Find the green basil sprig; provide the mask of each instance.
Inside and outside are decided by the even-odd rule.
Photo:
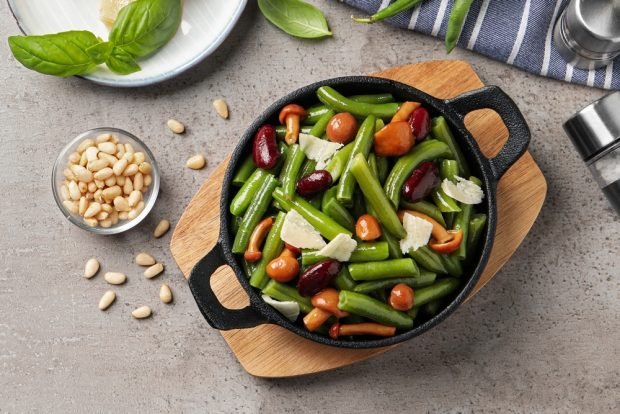
[[[321,11],[315,7],[303,1],[297,0],[258,0],[258,6],[262,13],[269,21],[282,30],[290,35],[302,38],[319,38],[333,35],[328,27],[325,17]]]
[[[111,29],[108,43],[88,31],[71,31],[54,34],[31,36],[11,36],[8,40],[9,46],[15,58],[24,66],[40,73],[64,77],[82,74],[105,62],[109,69],[118,74],[126,75],[141,70],[137,60],[152,54],[165,45],[175,34],[180,24],[182,11],[181,0],[137,0],[121,9],[116,20]]]

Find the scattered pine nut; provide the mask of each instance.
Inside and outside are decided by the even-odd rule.
[[[155,264],[156,260],[150,255],[146,253],[142,252],[136,255],[135,260],[136,264],[140,265],[141,266],[151,266]]]
[[[171,289],[170,289],[168,285],[164,283],[161,287],[159,295],[160,299],[163,303],[167,304],[171,303],[173,298]]]
[[[229,114],[229,112],[227,104],[223,99],[215,99],[217,100],[213,101],[213,105],[217,113],[221,118],[226,119],[228,118]]]
[[[115,285],[119,285],[125,283],[127,279],[126,275],[122,273],[116,272],[109,272],[105,273],[104,278],[109,284]]]
[[[191,157],[187,160],[186,165],[189,168],[194,170],[198,170],[202,169],[206,164],[206,160],[205,158],[202,154],[198,154]]]
[[[100,310],[105,310],[114,302],[116,298],[116,294],[113,291],[109,290],[104,293],[99,302],[98,306]]]
[[[167,220],[161,220],[156,227],[153,234],[155,238],[159,238],[163,236],[169,229],[170,227],[170,222]]]
[[[185,132],[185,126],[180,121],[171,118],[167,121],[167,125],[170,130],[174,133],[177,134],[181,134]]]
[[[92,258],[87,261],[85,266],[84,277],[88,279],[92,278],[99,271],[100,265],[97,259],[96,258]]]
[[[141,319],[148,318],[152,313],[151,308],[147,306],[143,306],[136,309],[132,312],[132,316],[136,319]]]
[[[157,276],[163,272],[164,271],[164,267],[162,263],[156,263],[145,270],[144,275],[146,278],[151,279]]]

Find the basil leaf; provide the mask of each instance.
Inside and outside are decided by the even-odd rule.
[[[102,42],[97,44],[86,49],[86,51],[97,64],[101,64],[107,61],[113,49],[114,45],[109,42]]]
[[[101,42],[94,34],[88,31],[69,31],[55,34],[30,36],[10,36],[8,40],[9,46],[15,58],[23,65],[28,68],[44,74],[65,77],[82,74],[98,65],[87,52],[88,48],[96,45]]]
[[[141,67],[137,63],[132,55],[127,52],[123,49],[118,47],[114,47],[111,52],[106,62],[105,62],[109,69],[118,74],[127,75],[141,70]]]
[[[121,9],[111,29],[109,41],[135,58],[148,56],[164,46],[175,34],[181,22],[182,9],[180,0],[137,0]]]
[[[258,6],[264,16],[273,24],[285,32],[293,36],[304,38],[318,38],[332,35],[328,27],[327,22],[322,12],[315,7],[305,2],[298,0],[258,0]]]

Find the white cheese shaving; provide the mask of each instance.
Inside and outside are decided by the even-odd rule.
[[[481,203],[484,197],[484,194],[482,188],[473,182],[458,176],[456,176],[457,184],[454,183],[448,179],[444,179],[441,185],[441,187],[446,194],[456,200],[465,204],[472,205]]]
[[[305,154],[307,158],[316,161],[317,165],[316,169],[324,169],[327,163],[335,153],[337,151],[344,145],[342,144],[336,143],[321,139],[312,135],[300,133],[299,136],[299,143],[300,147]]]
[[[295,210],[292,210],[286,214],[281,232],[281,240],[293,246],[298,248],[319,249],[323,248],[326,244],[318,231],[305,219]]]
[[[288,319],[292,321],[296,320],[300,313],[300,307],[298,303],[293,301],[277,301],[266,295],[262,295],[262,299]]]
[[[400,241],[400,246],[403,254],[407,254],[412,250],[414,251],[428,243],[430,239],[433,227],[432,223],[428,221],[413,215],[405,213],[403,219],[403,226],[406,231],[406,237]]]
[[[340,233],[324,247],[319,251],[317,253],[318,255],[328,257],[337,260],[341,262],[345,262],[349,260],[353,251],[354,251],[357,246],[357,242],[349,236],[343,233]]]

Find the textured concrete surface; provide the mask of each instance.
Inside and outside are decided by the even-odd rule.
[[[18,32],[4,2],[0,2],[0,122],[2,126],[0,164],[0,412],[328,412],[618,412],[620,400],[620,220],[615,216],[560,128],[562,120],[603,92],[543,79],[461,50],[450,56],[469,61],[487,83],[500,85],[517,101],[534,132],[531,150],[550,183],[548,200],[531,234],[509,263],[479,295],[438,328],[378,358],[327,374],[295,379],[265,380],[246,375],[221,338],[202,318],[168,251],[170,235],[155,241],[150,234],[160,217],[176,221],[200,184],[233,147],[247,124],[274,99],[305,83],[336,75],[361,74],[395,65],[445,57],[442,42],[383,25],[355,26],[348,20],[352,10],[338,2],[319,1],[335,31],[335,38],[318,42],[291,39],[268,24],[251,1],[236,30],[215,54],[193,71],[159,86],[128,91],[101,87],[79,79],[55,79],[24,70],[7,53],[5,38]],[[162,194],[151,217],[139,228],[123,236],[102,238],[85,233],[62,219],[49,191],[52,160],[67,141],[81,131],[98,126],[116,126],[137,133],[152,147],[164,172]],[[97,255],[106,270],[127,271],[130,281],[117,289],[118,301],[105,314],[97,309],[98,298],[108,288],[101,275],[89,281],[81,277],[86,258]],[[131,262],[134,252],[148,250],[167,264],[166,273],[156,281],[146,281]],[[209,158],[209,168],[195,173],[183,167],[186,157],[201,151]],[[210,109],[213,98],[225,97],[231,106],[231,120],[225,123]],[[163,123],[172,115],[186,122],[188,134],[174,138]],[[159,283],[168,280],[175,294],[175,304],[165,307],[157,298]],[[130,311],[140,304],[151,304],[155,315],[147,321],[132,321]]]

